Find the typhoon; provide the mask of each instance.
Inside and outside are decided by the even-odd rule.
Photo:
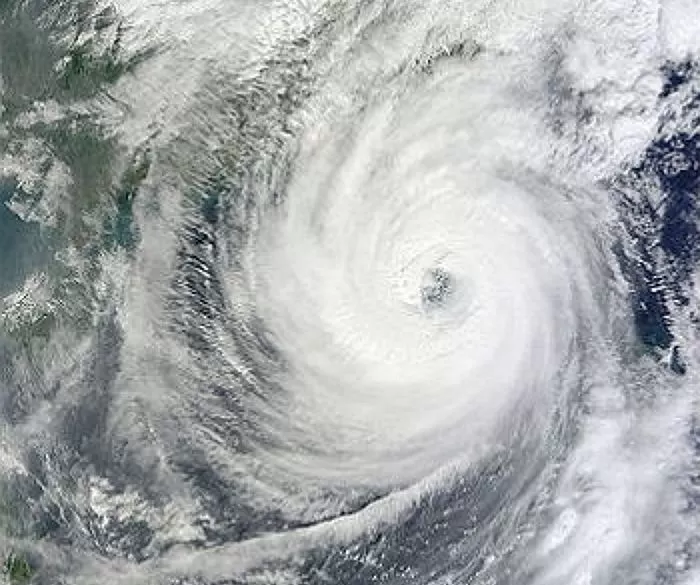
[[[700,584],[700,292],[700,4],[692,0],[353,0],[166,0],[157,4],[124,0],[6,0],[0,3],[0,458],[0,582],[51,585],[692,585]]]

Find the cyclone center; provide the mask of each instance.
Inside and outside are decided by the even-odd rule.
[[[421,299],[422,305],[425,310],[434,310],[445,306],[450,300],[454,292],[455,284],[454,277],[448,272],[442,268],[438,267],[429,270],[424,274],[421,285]]]

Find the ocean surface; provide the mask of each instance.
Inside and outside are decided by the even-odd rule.
[[[0,583],[61,585],[700,585],[700,3],[695,0],[423,0],[419,1],[135,0],[0,0]]]

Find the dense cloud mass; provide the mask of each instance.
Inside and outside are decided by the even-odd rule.
[[[700,189],[700,5],[690,0],[616,0],[283,2],[275,0],[50,3],[10,0],[0,7],[0,243],[7,252],[0,262],[0,547],[9,584],[27,572],[37,584],[159,584],[692,585],[700,581],[700,432],[698,426],[698,197]]]

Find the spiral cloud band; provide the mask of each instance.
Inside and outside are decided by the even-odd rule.
[[[246,582],[369,582],[372,574],[402,583],[405,560],[387,560],[403,548],[413,556],[416,582],[430,583],[430,574],[461,582],[511,573],[518,582],[571,583],[587,574],[606,579],[628,554],[629,518],[648,511],[654,500],[626,498],[630,483],[609,471],[639,460],[636,453],[625,454],[625,396],[637,382],[626,372],[633,336],[628,307],[630,291],[618,254],[630,246],[611,185],[616,174],[636,161],[654,129],[660,79],[649,72],[659,50],[645,42],[656,10],[651,2],[619,24],[618,8],[608,3],[577,13],[569,5],[538,5],[515,10],[451,4],[368,5],[323,8],[310,20],[295,11],[284,12],[286,27],[265,55],[244,66],[196,94],[197,113],[182,116],[188,136],[175,134],[154,186],[158,199],[179,202],[156,217],[143,208],[143,258],[125,314],[141,315],[160,305],[159,297],[175,295],[183,338],[159,332],[172,320],[171,308],[156,309],[152,335],[126,325],[125,360],[114,431],[129,440],[137,466],[167,464],[155,477],[162,490],[174,484],[192,507],[180,521],[190,526],[204,515],[221,548],[166,555],[154,572],[176,576],[193,571],[208,580],[239,578]],[[158,391],[136,402],[154,415],[133,414],[133,380],[153,377],[151,360],[141,361],[144,346],[164,365],[155,376]],[[203,477],[215,478],[232,510],[223,513],[210,505]],[[361,548],[371,534],[386,534],[383,562]],[[645,430],[671,450],[679,435],[653,425]],[[323,578],[300,559],[322,557]],[[403,526],[430,526],[414,530],[421,545],[410,545]],[[139,447],[147,436],[159,437],[156,450]],[[200,200],[215,203],[219,220],[201,207]],[[651,478],[645,493],[654,493],[664,481]],[[357,581],[344,567],[357,558]],[[608,538],[605,555],[589,547]],[[165,292],[145,293],[160,278]],[[169,253],[176,277],[161,266]],[[441,547],[457,557],[438,561]],[[597,486],[584,498],[579,485]],[[170,444],[189,445],[186,456]],[[620,451],[621,462],[602,454]],[[192,469],[190,455],[203,461]]]

